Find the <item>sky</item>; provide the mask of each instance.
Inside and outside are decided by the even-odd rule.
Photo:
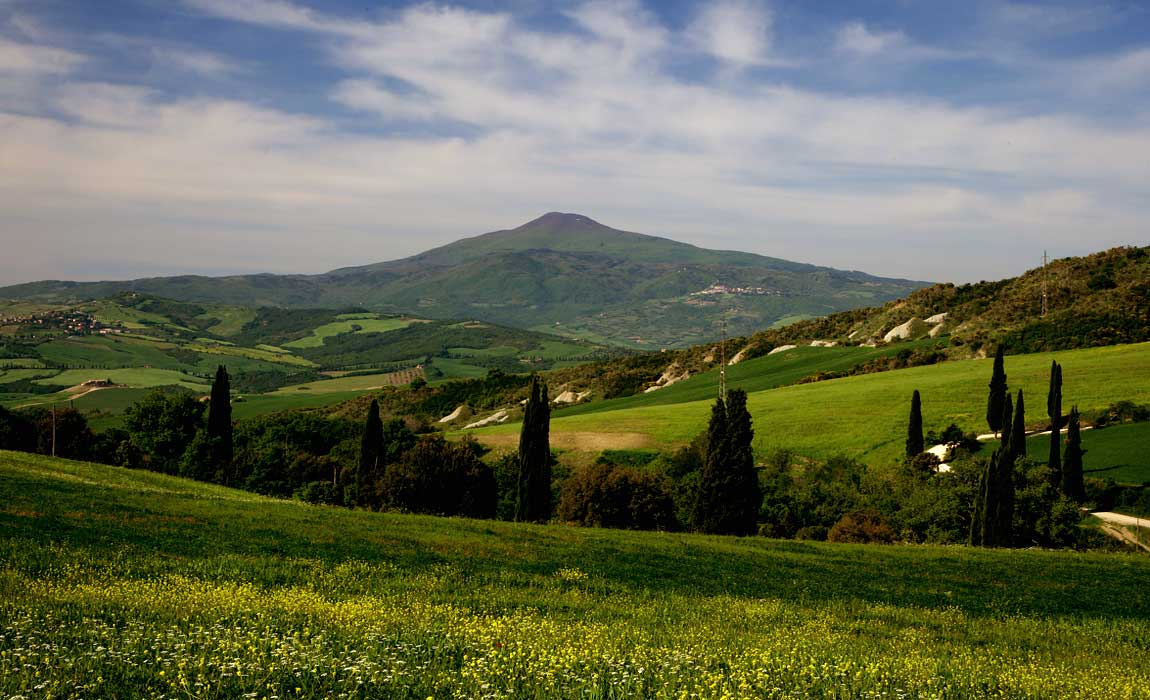
[[[714,2],[482,0],[446,4],[326,0],[0,0],[0,285],[43,279],[119,279],[159,275],[321,271],[403,257],[464,237],[516,226],[549,211],[577,212],[614,227],[693,243],[896,277],[961,282],[1003,278],[1039,265],[1045,249],[1055,258],[1150,241],[1150,2],[1028,2],[992,0],[718,0]]]

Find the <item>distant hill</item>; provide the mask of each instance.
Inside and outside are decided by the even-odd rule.
[[[1120,247],[1086,256],[1059,259],[1010,279],[961,285],[939,284],[924,288],[882,306],[851,310],[756,334],[748,342],[748,356],[758,355],[782,344],[823,340],[844,344],[883,343],[897,327],[911,324],[908,339],[930,334],[947,338],[955,354],[977,353],[1004,344],[1010,353],[1027,353],[1150,341],[1150,247]],[[944,314],[941,324],[916,322],[935,321]],[[1045,286],[1046,312],[1042,309]]]
[[[191,302],[298,308],[337,308],[355,306],[386,313],[409,313],[431,318],[471,318],[591,340],[642,348],[683,347],[717,338],[724,318],[732,335],[746,334],[778,324],[878,303],[903,296],[925,284],[815,266],[741,252],[709,250],[663,238],[616,230],[579,214],[550,213],[519,227],[468,238],[401,260],[344,268],[318,275],[250,275],[215,278],[187,276],[90,283],[47,281],[0,288],[0,297],[52,301],[103,297],[130,290]]]

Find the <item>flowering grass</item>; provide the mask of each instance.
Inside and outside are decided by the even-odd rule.
[[[161,476],[11,453],[0,453],[0,698],[293,698],[298,697],[399,698],[1150,698],[1150,599],[1134,594],[1150,587],[1150,559],[1126,555],[986,551],[933,547],[870,547],[595,530],[356,512],[306,506]]]

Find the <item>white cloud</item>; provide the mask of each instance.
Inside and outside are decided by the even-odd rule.
[[[159,61],[169,63],[182,71],[210,77],[221,77],[238,74],[246,71],[242,65],[224,56],[211,52],[194,49],[171,47],[152,47],[152,54]]]
[[[771,62],[772,14],[767,6],[752,0],[720,0],[716,2],[706,3],[688,30],[688,36],[698,49],[728,63],[738,66],[767,64]]]
[[[865,57],[886,53],[892,50],[906,45],[907,40],[904,34],[900,32],[879,32],[870,30],[864,23],[856,21],[841,27],[836,34],[835,42],[836,50],[843,53],[853,54]]]
[[[72,72],[85,59],[81,54],[61,49],[39,45],[14,42],[0,37],[0,74],[53,75],[60,75]]]

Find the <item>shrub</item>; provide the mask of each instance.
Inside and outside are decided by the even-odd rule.
[[[880,514],[875,510],[852,511],[844,515],[830,530],[827,537],[830,542],[851,543],[875,543],[888,544],[894,541],[894,532]]]
[[[558,514],[561,520],[582,525],[624,529],[667,530],[677,529],[674,501],[665,479],[661,475],[618,466],[601,460],[582,469],[565,481],[559,503]]]

